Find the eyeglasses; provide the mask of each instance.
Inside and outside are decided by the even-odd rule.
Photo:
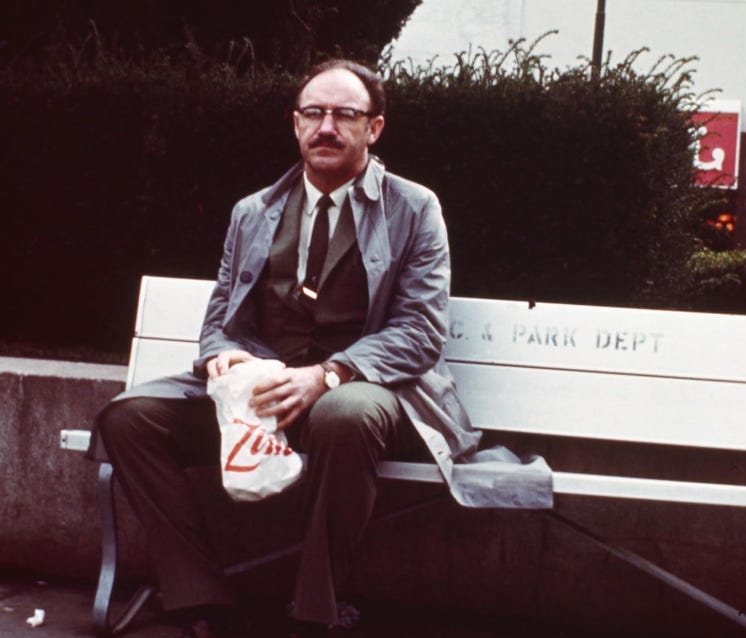
[[[327,114],[331,115],[336,124],[352,124],[358,121],[362,117],[371,117],[372,113],[363,111],[352,107],[342,107],[326,108],[312,105],[297,109],[297,111],[305,122],[310,123],[317,124],[321,122]]]

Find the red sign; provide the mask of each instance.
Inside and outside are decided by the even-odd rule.
[[[696,181],[698,185],[735,189],[738,185],[738,177],[741,103],[735,100],[720,100],[711,102],[706,109],[694,114],[692,120],[702,134],[695,148],[694,166],[696,170]]]

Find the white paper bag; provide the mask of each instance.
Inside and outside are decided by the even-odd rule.
[[[207,391],[216,403],[217,415],[221,433],[221,468],[223,485],[230,496],[237,501],[256,501],[278,493],[296,481],[302,475],[302,459],[288,446],[284,433],[276,431],[276,417],[258,418],[249,404],[253,388],[262,380],[281,370],[285,365],[278,360],[256,359],[232,366],[227,374],[208,380]]]

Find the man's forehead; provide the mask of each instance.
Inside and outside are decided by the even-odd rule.
[[[359,103],[370,104],[370,97],[364,83],[352,72],[345,69],[331,69],[318,74],[309,81],[300,94],[299,99],[305,101],[311,100],[315,101],[354,99]]]

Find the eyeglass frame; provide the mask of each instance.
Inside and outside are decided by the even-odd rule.
[[[334,122],[338,124],[351,124],[355,123],[362,117],[372,118],[377,116],[373,112],[365,111],[352,107],[339,107],[325,108],[314,104],[297,108],[294,111],[307,122],[320,124],[327,115],[331,115]],[[310,109],[312,109],[320,111],[320,116],[317,120],[304,113]],[[353,117],[340,116],[340,111],[349,111],[353,113]]]

